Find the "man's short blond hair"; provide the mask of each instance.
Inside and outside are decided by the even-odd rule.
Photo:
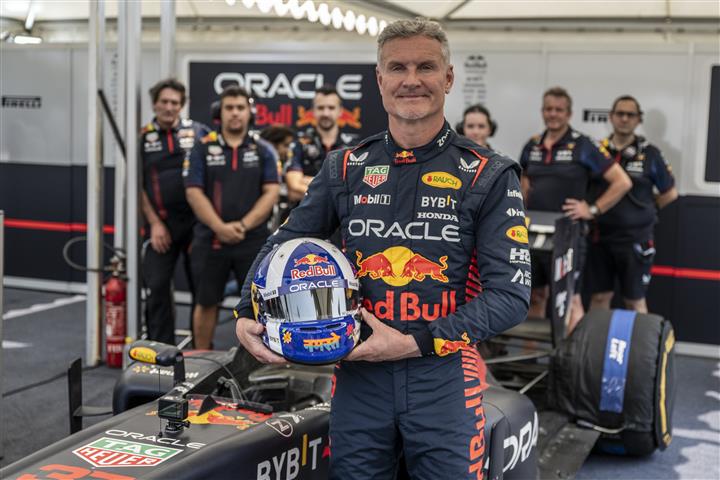
[[[564,98],[567,102],[569,112],[572,112],[572,99],[567,90],[562,87],[557,86],[548,89],[544,92],[543,97],[543,102],[546,97],[550,96],[558,98]]]
[[[436,40],[440,43],[442,56],[446,64],[450,64],[450,52],[448,39],[446,34],[439,23],[420,17],[410,20],[398,20],[389,24],[380,34],[377,41],[378,44],[377,57],[378,66],[382,66],[382,48],[389,41],[400,38],[408,38],[418,36],[424,36]]]

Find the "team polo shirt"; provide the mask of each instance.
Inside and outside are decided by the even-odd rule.
[[[635,141],[622,149],[618,149],[612,141],[612,137],[604,139],[601,144],[610,154],[614,162],[620,164],[632,181],[632,188],[617,204],[596,219],[600,241],[644,241],[652,238],[653,227],[657,220],[657,209],[655,201],[655,188],[661,194],[670,190],[675,184],[670,165],[666,161],[659,150],[642,137],[636,136]],[[598,179],[597,197],[608,188],[608,183],[602,179]]]
[[[193,148],[185,165],[184,174],[186,188],[196,187],[201,188],[222,220],[226,222],[240,220],[251,210],[262,193],[263,185],[278,183],[277,154],[274,148],[267,142],[255,135],[247,135],[240,146],[233,148],[226,143],[219,132],[212,132],[207,135]],[[195,233],[196,241],[217,243],[214,231],[199,221]],[[246,233],[246,240],[267,236],[268,230],[264,223],[252,230]]]
[[[570,127],[563,137],[548,149],[544,146],[543,141],[547,132],[542,135],[531,138],[524,147],[520,157],[520,163],[526,176],[530,182],[530,189],[527,200],[527,209],[560,212],[566,198],[585,199],[587,194],[590,179],[601,175],[614,164],[609,154],[603,147]]]
[[[186,200],[182,174],[183,170],[183,162],[196,143],[207,134],[210,130],[207,126],[189,119],[181,119],[177,125],[168,130],[162,129],[155,119],[142,128],[140,139],[140,147],[143,169],[143,177],[144,189],[153,207],[158,215],[163,221],[193,218],[192,210]]]

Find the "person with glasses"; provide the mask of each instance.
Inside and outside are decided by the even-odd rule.
[[[590,289],[592,293],[591,308],[610,308],[615,282],[619,279],[620,291],[626,308],[643,313],[648,312],[645,296],[651,277],[650,271],[655,253],[653,231],[657,218],[657,211],[674,201],[678,196],[671,168],[658,149],[635,131],[642,121],[643,113],[637,100],[629,95],[622,95],[614,101],[610,115],[613,133],[600,143],[610,153],[615,163],[621,166],[632,180],[632,189],[614,206],[595,218],[592,230],[588,265],[592,282]],[[602,194],[607,188],[607,182],[598,181],[594,186],[596,192]]]
[[[572,112],[572,100],[565,88],[555,87],[544,92],[541,112],[546,128],[544,132],[531,138],[525,145],[520,157],[523,174],[521,181],[522,192],[527,210],[562,212],[573,220],[586,222],[601,214],[617,203],[631,187],[631,181],[620,166],[615,164],[606,150],[596,142],[572,128],[569,123]],[[545,317],[550,282],[552,278],[552,255],[537,253],[532,256],[532,294],[529,316]],[[572,299],[566,332],[571,332],[584,313],[580,295],[586,247],[584,235],[578,248],[575,272],[575,294]],[[608,183],[608,188],[593,202],[586,201],[590,179],[601,177]]]

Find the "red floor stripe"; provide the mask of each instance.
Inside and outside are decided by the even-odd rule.
[[[87,225],[84,223],[74,223],[56,222],[14,219],[12,218],[6,218],[4,223],[6,227],[11,228],[50,231],[73,232],[79,232],[83,233],[87,232]],[[114,225],[105,225],[103,228],[103,232],[109,234],[114,233]]]
[[[651,273],[656,276],[663,276],[679,278],[705,280],[720,281],[720,271],[714,270],[709,270],[685,268],[681,268],[657,265],[652,267]]]

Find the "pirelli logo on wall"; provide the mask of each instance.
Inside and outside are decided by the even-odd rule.
[[[592,108],[588,109],[583,109],[583,122],[588,123],[607,123],[609,120],[610,110],[605,108]]]
[[[39,96],[21,96],[3,95],[2,98],[2,107],[5,108],[32,109],[40,109],[42,105],[42,98]]]

